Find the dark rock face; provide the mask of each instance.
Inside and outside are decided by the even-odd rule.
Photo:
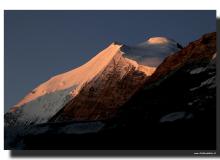
[[[104,121],[97,120],[92,122],[88,121],[84,122],[55,122],[60,117],[54,117],[51,123],[41,125],[31,126],[19,133],[19,140],[13,135],[14,141],[9,143],[15,148],[30,149],[151,149],[156,150],[167,149],[178,150],[176,149],[187,150],[212,150],[216,149],[216,56],[216,33],[209,33],[196,41],[191,43],[186,47],[180,51],[166,58],[153,74],[132,97],[115,112],[116,117],[110,117]],[[101,104],[96,108],[98,112],[106,112]],[[68,106],[65,113],[77,114],[77,111],[68,110]],[[87,93],[94,92],[95,88],[90,88],[90,92],[84,92]],[[101,93],[111,94],[109,90]],[[142,83],[142,78],[137,75],[137,77]],[[122,83],[126,83],[129,79],[125,79]],[[111,89],[115,92],[119,92],[113,88]],[[36,130],[41,133],[34,134]],[[84,102],[82,98],[79,102]],[[130,90],[134,90],[135,86]]]
[[[204,36],[199,40],[190,44],[183,50],[167,58],[159,67],[152,76],[146,83],[144,87],[123,106],[118,114],[118,118],[115,122],[120,122],[119,126],[126,132],[132,132],[143,133],[143,137],[135,133],[136,136],[141,137],[141,140],[148,146],[153,146],[157,149],[163,149],[167,148],[178,149],[215,149],[216,139],[216,69],[215,58],[212,58],[216,52],[215,39],[215,34],[213,33]]]
[[[136,69],[133,65],[123,66],[117,66],[121,64],[119,62],[112,65],[111,69],[107,69],[102,72],[102,75],[93,80],[82,88],[79,94],[72,100],[65,105],[61,111],[57,113],[54,117],[51,118],[50,122],[60,122],[74,120],[80,121],[97,120],[104,120],[112,118],[115,114],[119,108],[121,106],[141,87],[148,77],[145,72],[140,69]],[[121,76],[121,72],[127,73],[122,76]]]

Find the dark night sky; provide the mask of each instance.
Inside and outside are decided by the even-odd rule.
[[[55,75],[67,71],[84,63],[115,40],[125,44],[133,45],[139,43],[152,36],[165,36],[173,39],[185,46],[190,42],[196,40],[202,35],[208,32],[212,32],[216,30],[216,15],[215,11],[5,11],[5,62],[5,111],[15,104],[28,93],[39,84],[45,81]]]

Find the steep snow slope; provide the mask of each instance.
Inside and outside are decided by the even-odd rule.
[[[157,66],[162,62],[164,58],[171,54],[176,52],[183,48],[182,47],[182,46],[173,40],[169,39],[165,37],[153,37],[146,40],[146,41],[135,46],[123,46],[122,49],[123,53],[124,51],[124,56],[128,58],[132,59],[136,61],[140,64],[150,66],[156,67]]]
[[[111,45],[102,51],[93,58],[88,62],[78,68],[72,70],[68,72],[53,77],[44,83],[40,85],[36,88],[17,104],[12,108],[10,112],[5,114],[6,120],[5,125],[13,125],[17,124],[26,125],[38,123],[45,123],[62,109],[66,104],[77,96],[81,92],[82,88],[84,88],[89,84],[99,89],[100,83],[106,84],[104,83],[109,80],[109,75],[116,75],[115,70],[113,69],[117,68],[117,78],[110,80],[118,82],[129,72],[130,68],[134,71],[139,70],[143,74],[145,79],[149,75],[151,75],[155,69],[150,67],[144,66],[140,66],[135,62],[126,58],[122,57],[122,53],[120,49],[122,45],[112,43]],[[109,89],[104,85],[102,86],[107,89]],[[100,96],[102,96],[102,92],[100,92]],[[111,94],[107,95],[111,97]],[[85,101],[86,103],[89,101]],[[89,97],[86,98],[89,99]]]

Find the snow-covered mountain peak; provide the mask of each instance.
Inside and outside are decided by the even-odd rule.
[[[78,89],[86,82],[90,81],[92,79],[101,71],[105,68],[116,54],[120,54],[119,49],[122,46],[115,43],[113,43],[110,45],[105,49],[99,53],[89,61],[83,65],[75,69],[73,69],[69,71],[55,76],[51,78],[47,81],[36,88],[30,93],[22,99],[19,103],[15,105],[15,107],[19,107],[44,95],[54,92],[67,89],[68,88],[75,86],[74,88],[75,88],[73,95],[77,93]]]
[[[97,107],[97,114],[98,114],[100,106],[107,107],[116,107],[123,104],[127,98],[133,95],[138,88],[145,82],[146,78],[154,72],[155,68],[153,67],[143,66],[139,65],[136,61],[123,57],[123,53],[120,48],[125,45],[114,42],[83,65],[64,73],[54,76],[34,89],[17,104],[15,105],[7,115],[16,121],[6,123],[9,125],[23,125],[45,123],[58,113],[62,109],[67,107],[68,109],[63,113],[67,114],[71,110],[77,108],[83,109],[86,105]],[[85,119],[93,109],[79,115],[71,114],[71,118]],[[92,118],[96,119],[98,118],[106,118],[106,113],[100,116],[95,114]],[[79,104],[71,105],[72,106],[66,105],[76,99]],[[123,92],[122,87],[132,91]],[[99,103],[99,97],[104,98]],[[94,94],[92,99],[90,94]],[[92,93],[94,89],[96,93]],[[68,118],[69,116],[63,116]],[[114,96],[112,95],[114,91]]]

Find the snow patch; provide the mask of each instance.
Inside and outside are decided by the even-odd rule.
[[[202,72],[206,70],[206,68],[200,67],[195,69],[194,68],[191,72],[190,70],[190,74],[197,74]]]
[[[217,52],[212,56],[212,60],[216,58],[217,54]]]
[[[200,87],[205,86],[203,85],[207,85],[213,84],[214,80],[215,82],[215,77],[216,76],[212,77],[201,83]],[[211,87],[211,89],[213,85],[211,85],[209,88]]]
[[[195,87],[190,89],[190,91],[194,91],[201,88],[202,87],[206,86],[210,89],[215,88],[216,87],[215,80],[216,77],[214,76],[202,82],[201,83],[199,86]]]
[[[166,115],[160,119],[161,124],[162,123],[167,122],[172,122],[178,120],[184,119],[188,119],[192,118],[193,115],[191,113],[183,112],[173,112],[175,113],[171,113],[167,115]]]

